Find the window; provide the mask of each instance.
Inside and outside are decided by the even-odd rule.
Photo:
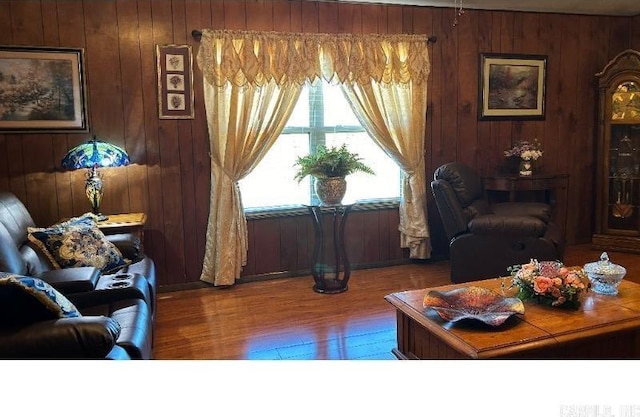
[[[260,163],[247,177],[240,181],[243,205],[245,209],[260,209],[295,207],[304,204],[318,203],[313,187],[313,178],[308,177],[299,183],[294,179],[296,158],[312,152],[320,145],[330,147],[346,144],[350,151],[355,152],[376,172],[375,176],[363,173],[356,173],[349,176],[345,200],[365,200],[396,199],[400,198],[401,182],[401,170],[372,140],[353,113],[339,86],[332,86],[320,79],[304,88],[293,112],[284,130],[274,145]]]

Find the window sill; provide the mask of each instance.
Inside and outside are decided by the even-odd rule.
[[[245,209],[245,215],[247,220],[263,219],[267,218],[286,217],[304,216],[309,214],[308,207],[301,205],[294,206],[266,208]],[[355,204],[351,211],[368,211],[390,209],[398,208],[400,200],[397,198],[392,198],[390,199],[360,200]]]

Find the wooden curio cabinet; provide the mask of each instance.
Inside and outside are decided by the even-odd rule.
[[[640,253],[640,51],[626,50],[619,54],[598,74],[599,104],[598,126],[596,196],[596,223],[592,243],[595,248],[605,250],[615,250]]]

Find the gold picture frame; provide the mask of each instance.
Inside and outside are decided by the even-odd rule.
[[[545,93],[547,57],[542,55],[506,54],[488,54],[484,53],[480,55],[479,106],[479,120],[543,120],[545,116]]]
[[[84,70],[84,49],[71,48],[4,46],[0,46],[0,132],[41,133],[88,132],[86,84]]]
[[[191,45],[156,45],[157,68],[158,84],[158,110],[160,119],[194,119],[193,73],[192,50]]]

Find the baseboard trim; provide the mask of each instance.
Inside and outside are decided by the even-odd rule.
[[[289,278],[308,278],[312,275],[310,269],[286,271],[252,275],[242,277],[236,280],[236,285],[247,283]],[[406,258],[396,260],[380,262],[355,264],[351,266],[352,271],[356,270],[378,268],[402,265],[412,263],[429,263],[438,261],[438,259],[419,260]],[[188,290],[207,288],[224,289],[229,287],[212,286],[212,284],[200,281],[181,284],[171,284],[158,287],[158,293],[164,293]]]
[[[623,236],[600,234],[594,234],[592,238],[592,246],[594,249],[606,251],[616,251],[632,253],[640,253],[640,238],[631,236]]]

